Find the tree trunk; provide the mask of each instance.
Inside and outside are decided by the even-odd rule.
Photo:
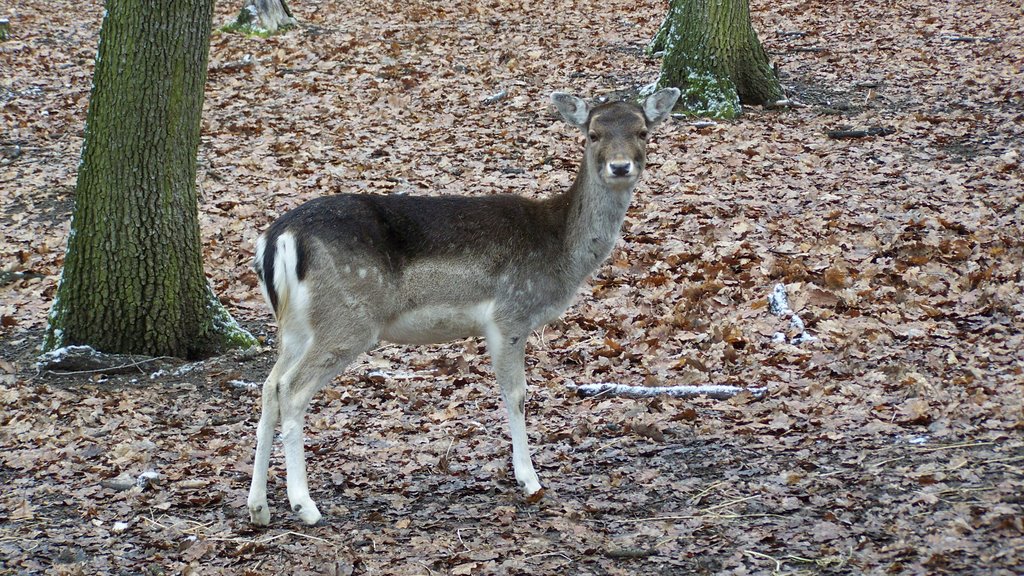
[[[289,9],[285,0],[246,0],[235,21],[224,28],[230,31],[238,31],[249,34],[266,35],[272,34],[281,29],[294,25],[296,21]]]
[[[783,91],[751,24],[748,0],[671,0],[668,14],[648,49],[652,52],[665,52],[657,88],[675,86],[683,92],[678,107],[689,114],[726,118],[734,117],[741,111],[740,104],[767,104],[783,99]]]
[[[202,106],[212,20],[212,0],[108,0],[102,26],[76,189],[75,206],[61,280],[50,316],[44,351],[70,344],[84,344],[106,352],[193,357],[213,353],[231,344],[250,344],[253,338],[238,327],[217,300],[203,273],[195,181]]]

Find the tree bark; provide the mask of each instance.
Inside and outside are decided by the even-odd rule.
[[[231,344],[250,344],[253,338],[238,327],[217,300],[203,273],[195,182],[200,123],[212,20],[212,0],[108,0],[102,26],[76,189],[76,200],[61,280],[50,316],[44,351],[70,344],[85,344],[106,352],[193,357],[216,352]]]
[[[725,118],[734,117],[741,111],[741,104],[767,104],[783,99],[783,91],[764,50],[751,24],[748,0],[671,0],[668,14],[648,49],[651,53],[664,52],[658,88],[673,86],[683,91],[677,108],[691,114]]]
[[[260,35],[266,35],[275,33],[280,29],[294,25],[296,21],[287,5],[286,0],[246,0],[234,22],[226,27],[228,30]]]

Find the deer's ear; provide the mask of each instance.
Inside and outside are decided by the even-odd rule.
[[[551,96],[552,103],[555,105],[563,119],[567,122],[582,129],[585,128],[590,112],[590,106],[583,100],[575,96],[561,92],[554,92]]]
[[[665,120],[670,114],[674,106],[680,95],[680,90],[674,87],[663,89],[653,94],[646,99],[643,104],[644,115],[649,125],[653,126]]]

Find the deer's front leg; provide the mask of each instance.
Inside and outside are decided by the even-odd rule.
[[[539,499],[544,493],[531,460],[526,431],[525,418],[526,385],[525,370],[525,347],[527,335],[506,336],[493,329],[488,335],[488,347],[491,352],[495,373],[508,413],[513,452],[513,463],[516,480],[527,498],[531,500]]]

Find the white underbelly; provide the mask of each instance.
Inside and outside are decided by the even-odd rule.
[[[494,305],[493,300],[464,306],[436,305],[423,306],[403,312],[386,324],[380,337],[390,342],[402,344],[425,344],[440,343],[467,337],[485,335],[488,327],[492,325]]]

